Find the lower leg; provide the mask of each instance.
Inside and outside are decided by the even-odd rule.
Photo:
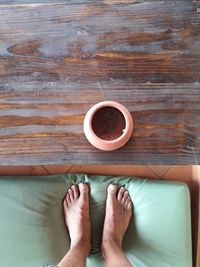
[[[119,191],[117,195],[116,194],[117,187],[114,185],[110,185],[108,188],[108,192],[106,204],[106,212],[103,232],[102,243],[102,251],[105,258],[106,266],[109,267],[132,267],[131,263],[126,256],[122,248],[122,241],[125,233],[128,227],[132,213],[132,203],[129,196],[127,191],[122,187]]]
[[[58,264],[58,267],[86,267],[86,259],[90,251],[90,228],[89,209],[89,205],[88,186],[82,183],[78,185],[73,185],[68,191],[65,199],[63,203],[64,207],[65,221],[68,228],[71,241],[70,248],[68,252]]]

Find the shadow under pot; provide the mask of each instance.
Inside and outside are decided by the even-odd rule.
[[[132,117],[130,113],[124,106],[119,103],[112,101],[105,101],[98,103],[91,108],[87,113],[84,120],[84,132],[86,137],[91,144],[95,147],[101,150],[108,151],[114,150],[119,148],[126,144],[132,135],[133,129],[133,121]]]

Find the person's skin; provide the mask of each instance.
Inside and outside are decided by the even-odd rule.
[[[88,186],[85,184],[81,183],[77,185],[72,185],[69,189],[67,193],[63,203],[64,209],[65,220],[69,233],[71,241],[70,249],[63,259],[59,262],[58,267],[86,267],[86,258],[89,254],[90,250],[90,228],[89,203],[89,199]]]
[[[108,186],[107,192],[106,209],[102,240],[102,252],[104,256],[107,267],[130,267],[133,265],[129,261],[124,252],[122,248],[122,241],[125,233],[128,227],[132,214],[132,203],[127,190],[121,186],[117,194],[117,186],[112,184]]]
[[[73,185],[67,192],[64,202],[65,221],[68,228],[71,241],[70,249],[63,259],[59,262],[58,267],[86,267],[86,259],[90,251],[90,227],[89,204],[89,194],[88,185],[81,183],[78,185]],[[121,187],[117,194],[117,186],[110,184],[107,190],[106,212],[103,231],[102,242],[102,252],[106,263],[106,267],[130,267],[132,266],[122,249],[122,240],[129,224],[132,213],[132,203],[126,189]]]

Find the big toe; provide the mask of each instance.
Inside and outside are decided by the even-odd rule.
[[[107,189],[108,194],[112,194],[110,195],[116,194],[117,188],[117,186],[113,184],[110,184]]]
[[[113,184],[110,184],[107,189],[107,197],[108,201],[112,200],[110,201],[115,201],[116,198],[117,186]]]
[[[86,197],[88,196],[88,185],[83,183],[80,183],[79,186],[80,196],[85,198]]]

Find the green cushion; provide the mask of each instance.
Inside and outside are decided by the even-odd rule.
[[[90,187],[90,209],[92,225],[92,249],[91,254],[88,258],[87,265],[93,267],[104,266],[104,262],[100,252],[100,244],[102,228],[104,217],[106,194],[106,189],[110,183],[116,183],[120,185],[125,185],[129,192],[134,204],[134,214],[123,243],[124,249],[134,267],[192,267],[191,244],[191,227],[190,204],[189,194],[187,186],[182,183],[144,180],[133,177],[116,177],[96,176],[81,174],[70,174],[66,175],[17,177],[0,177],[0,266],[9,267],[38,267],[48,263],[57,264],[67,251],[69,247],[69,240],[63,217],[62,200],[65,193],[72,183],[87,182]]]

